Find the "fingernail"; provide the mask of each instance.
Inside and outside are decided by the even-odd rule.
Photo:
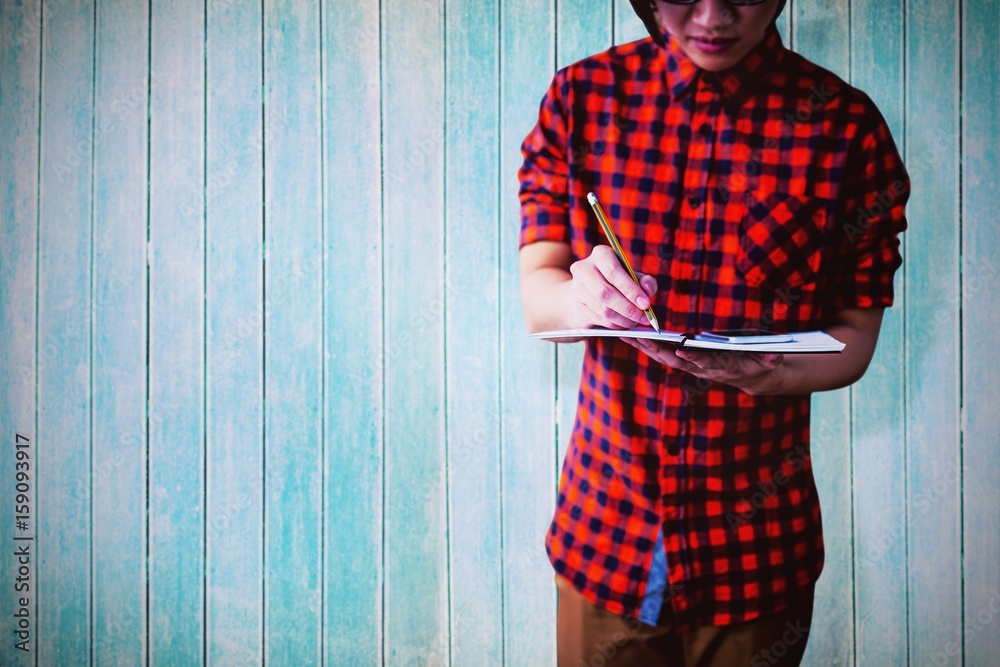
[[[644,297],[639,297],[636,302],[638,307],[643,310],[649,308],[649,300]]]

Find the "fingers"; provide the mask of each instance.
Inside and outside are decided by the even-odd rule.
[[[640,284],[650,298],[655,294],[658,288],[656,280],[654,276],[637,272],[637,277],[639,278]]]
[[[622,265],[612,249],[608,246],[598,246],[592,253],[595,265],[608,283],[627,299],[628,304],[641,311],[649,307],[649,297],[636,283]],[[618,311],[627,314],[623,311]]]
[[[645,320],[644,309],[650,306],[649,296],[639,288],[620,264],[612,249],[607,246],[598,246],[588,258],[573,263],[569,268],[573,278],[572,290],[578,319],[591,325],[602,326],[609,328],[630,328]]]
[[[784,355],[779,353],[727,352],[711,352],[685,348],[677,351],[677,356],[685,360],[702,372],[715,374],[722,378],[736,379],[757,376],[772,371],[783,362]]]
[[[684,360],[690,364],[700,372],[713,371],[729,371],[732,365],[732,356],[720,354],[700,352],[687,349],[681,349],[676,352],[678,357]]]
[[[595,311],[586,301],[581,300],[575,305],[578,310],[577,316],[579,320],[610,329],[631,329],[637,322],[626,317],[606,306],[597,306],[598,310]]]
[[[679,357],[678,352],[671,344],[662,344],[656,341],[643,339],[623,338],[619,338],[623,341],[648,355],[652,359],[662,364],[678,370],[693,373],[701,370],[697,366]]]
[[[773,369],[782,363],[784,355],[783,353],[765,353],[761,355],[761,364],[769,369]]]

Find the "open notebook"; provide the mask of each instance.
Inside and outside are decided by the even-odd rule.
[[[693,335],[663,330],[659,333],[648,326],[638,326],[625,330],[616,330],[601,328],[573,329],[538,332],[530,337],[548,340],[554,340],[566,338],[597,337],[640,338],[655,340],[673,344],[678,347],[714,350],[780,353],[840,353],[846,345],[822,331],[813,331],[790,333],[786,335],[792,339],[779,342],[726,342],[715,340],[709,340],[698,334]]]

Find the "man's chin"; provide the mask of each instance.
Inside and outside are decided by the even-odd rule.
[[[685,48],[685,52],[694,64],[699,68],[706,71],[719,72],[730,68],[737,64],[747,53],[741,49],[739,53],[732,52],[728,52],[724,54],[712,55],[698,52],[696,45]]]

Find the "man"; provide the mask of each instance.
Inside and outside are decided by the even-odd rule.
[[[820,511],[809,455],[810,393],[847,386],[862,377],[874,351],[884,308],[891,305],[910,182],[884,119],[867,95],[783,46],[775,25],[784,0],[671,2],[632,0],[651,37],[610,49],[558,71],[542,100],[538,123],[522,144],[520,264],[524,314],[530,331],[589,327],[628,328],[647,321],[642,310],[651,306],[664,330],[693,332],[719,329],[824,330],[847,345],[840,355],[723,354],[682,351],[647,340],[587,338],[576,420],[561,475],[557,507],[546,541],[559,592],[557,633],[559,665],[798,665],[809,634],[813,589],[824,559]],[[600,199],[643,286],[637,287],[606,244],[585,200],[590,190]]]

